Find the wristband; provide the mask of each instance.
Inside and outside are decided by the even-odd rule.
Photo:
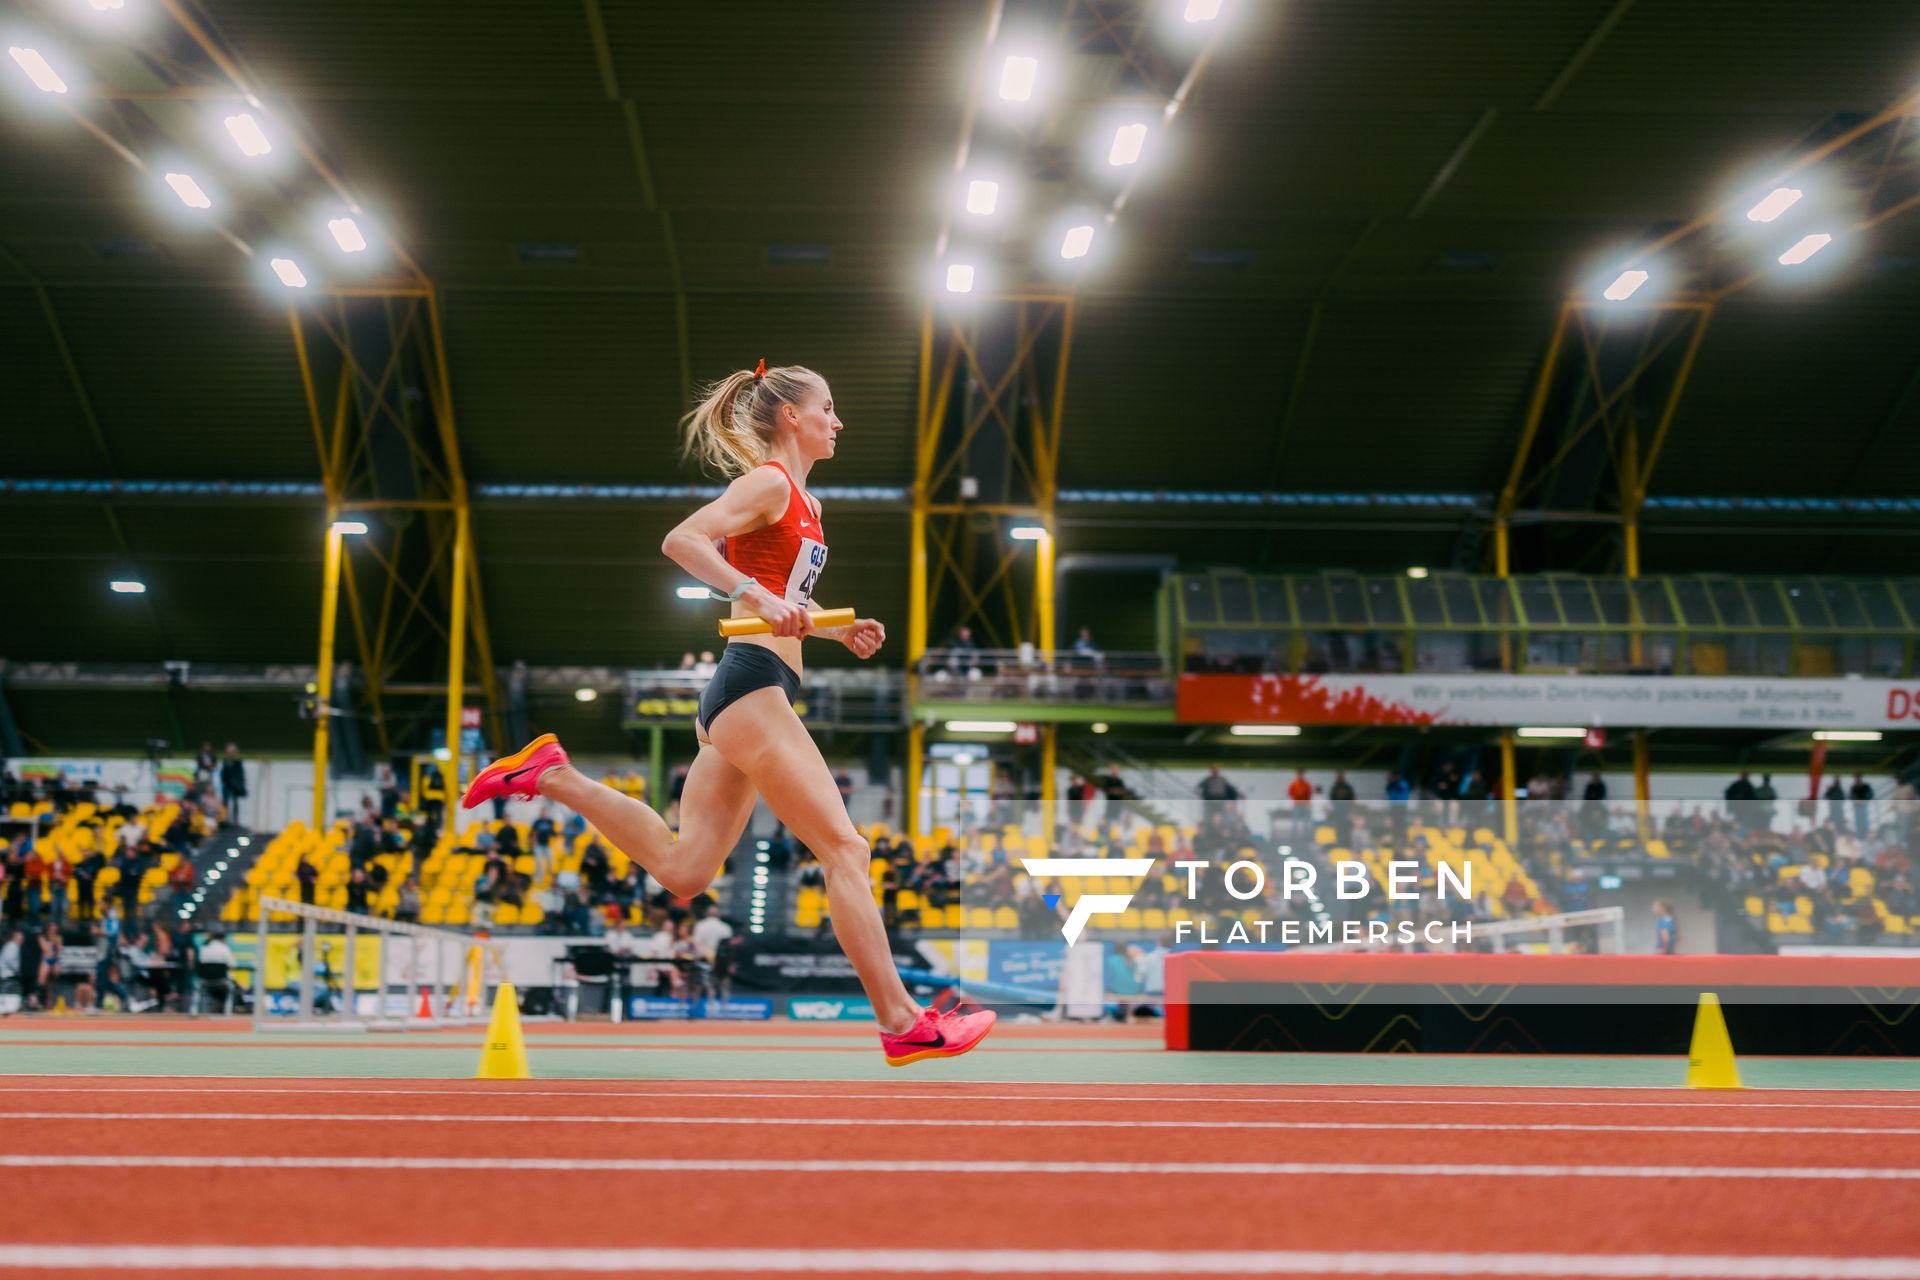
[[[730,603],[739,601],[748,589],[758,583],[756,579],[749,577],[743,581],[729,594],[724,594],[716,590],[709,588],[709,594],[713,599]]]

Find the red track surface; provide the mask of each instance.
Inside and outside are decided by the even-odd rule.
[[[1531,1252],[1562,1259],[1549,1274],[1580,1274],[1575,1254],[1796,1255],[1817,1260],[1915,1255],[1920,1233],[1920,1107],[1910,1094],[1309,1088],[894,1083],[846,1084],[43,1079],[0,1078],[0,1163],[0,1197],[0,1244],[591,1247],[831,1249]],[[166,1168],[138,1163],[151,1157],[313,1157],[610,1160],[1247,1163],[1336,1165],[1346,1172],[1055,1171],[483,1168]],[[1656,1172],[1667,1168],[1773,1170],[1763,1178]],[[1404,1165],[1493,1166],[1510,1172],[1406,1173]],[[62,1167],[61,1157],[113,1157],[128,1167]],[[887,1119],[951,1120],[953,1126],[887,1126]],[[1514,1166],[1555,1166],[1555,1176],[1513,1176]],[[1071,1127],[1062,1121],[1123,1121],[1130,1127]],[[1592,1176],[1593,1167],[1637,1169],[1635,1176]],[[1876,1170],[1910,1170],[1900,1180],[1859,1177]],[[530,1122],[466,1122],[460,1116],[530,1118]],[[1851,1171],[1846,1181],[1814,1177],[1816,1169]],[[616,1117],[673,1118],[676,1123],[620,1123]],[[1339,1128],[1250,1127],[1274,1122]]]

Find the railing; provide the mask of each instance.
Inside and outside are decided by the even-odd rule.
[[[1667,575],[1634,579],[1570,575],[1487,576],[1456,573],[1269,575],[1219,571],[1177,575],[1170,583],[1183,672],[1410,673],[1494,671],[1776,676],[1913,675],[1920,652],[1920,579],[1754,578]]]
[[[1158,704],[1172,701],[1172,681],[1163,656],[1154,652],[1100,652],[1080,650],[1058,652],[1049,660],[1030,645],[1014,650],[957,647],[929,650],[919,664],[920,695],[923,700],[990,703],[1005,702],[1094,702],[1110,704]]]
[[[806,672],[796,704],[809,724],[850,729],[886,729],[903,727],[907,719],[905,678],[901,671],[865,666],[859,669],[811,669]],[[681,670],[638,670],[626,672],[627,724],[636,725],[683,721],[694,714],[695,706],[710,677],[710,671],[697,668]]]

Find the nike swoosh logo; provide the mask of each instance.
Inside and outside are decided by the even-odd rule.
[[[520,776],[533,770],[536,766],[529,766],[507,773],[503,778],[503,783],[510,784]]]
[[[936,1039],[929,1041],[908,1041],[902,1040],[897,1042],[900,1046],[911,1047],[943,1047],[946,1043],[943,1033],[936,1033]]]

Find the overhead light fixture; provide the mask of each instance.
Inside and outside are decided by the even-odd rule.
[[[1429,575],[1429,571],[1425,566],[1410,566],[1406,571],[1406,576],[1412,579],[1426,579]]]
[[[110,582],[110,588],[113,592],[121,594],[144,594],[147,588],[143,581],[132,580],[115,580]]]
[[[1039,541],[1047,537],[1047,530],[1041,526],[1022,525],[1012,527],[1009,531],[1009,538],[1018,541]]]
[[[1302,731],[1301,726],[1285,724],[1233,724],[1229,730],[1231,736],[1242,737],[1298,737]]]
[[[960,733],[1005,734],[1012,733],[1016,728],[1015,722],[1008,720],[952,720],[944,722],[944,728],[950,732]]]
[[[953,263],[948,266],[945,279],[948,291],[954,293],[967,293],[973,290],[975,279],[975,269],[972,265],[963,263]]]
[[[24,71],[35,86],[45,92],[63,94],[68,92],[68,86],[38,51],[29,47],[9,46],[9,55]]]
[[[330,527],[332,532],[343,535],[365,535],[368,531],[368,525],[362,521],[354,520],[336,520]]]
[[[1117,130],[1108,157],[1109,164],[1117,167],[1134,164],[1141,158],[1148,127],[1143,123],[1121,125]]]
[[[1110,726],[1105,722],[1093,722],[1090,727],[1091,732],[1095,734],[1106,734],[1109,730]]]
[[[342,251],[350,253],[364,251],[367,247],[367,242],[361,230],[352,217],[343,217],[328,220],[327,228]]]
[[[679,599],[688,601],[705,600],[711,598],[711,592],[709,588],[703,585],[684,585],[676,588],[676,595]]]
[[[211,200],[194,179],[185,173],[170,172],[163,177],[166,183],[186,205],[193,208],[206,209],[211,207]]]
[[[120,10],[124,8],[124,0],[88,0],[94,10],[103,12]]]
[[[1802,198],[1803,190],[1779,186],[1773,190],[1752,208],[1747,211],[1746,216],[1751,222],[1770,223]]]
[[[966,199],[966,208],[969,213],[980,215],[992,215],[998,206],[999,184],[993,181],[976,179],[969,182]]]
[[[1577,727],[1553,726],[1528,726],[1518,728],[1516,732],[1518,737],[1532,739],[1584,739],[1587,733],[1585,729]]]
[[[264,156],[272,151],[271,143],[252,114],[240,113],[224,117],[223,124],[243,155],[250,157]]]
[[[1650,278],[1648,272],[1636,269],[1623,271],[1604,291],[1603,297],[1612,301],[1623,301],[1631,297]]]
[[[443,747],[435,748],[432,753],[434,759],[443,762],[451,760],[452,757],[449,748]]]
[[[1065,259],[1075,259],[1087,256],[1096,230],[1092,225],[1080,225],[1067,229],[1061,248],[1061,256]]]
[[[280,257],[271,259],[270,266],[277,278],[286,286],[292,288],[305,288],[308,284],[308,279],[292,259]]]
[[[1878,742],[1883,740],[1883,732],[1874,730],[1825,730],[1812,733],[1813,740],[1827,742]]]
[[[1831,242],[1832,236],[1825,233],[1815,233],[1804,236],[1778,258],[1781,265],[1797,265],[1805,262]]]
[[[1020,56],[1008,56],[1003,64],[998,93],[1002,99],[1012,101],[1026,101],[1031,98],[1037,78],[1038,62],[1035,58]]]
[[[591,687],[582,687],[575,690],[575,699],[582,703],[589,703],[595,701],[598,696],[598,691]]]
[[[1218,17],[1221,9],[1221,0],[1187,0],[1184,13],[1184,20],[1189,23],[1197,23],[1210,21]]]

